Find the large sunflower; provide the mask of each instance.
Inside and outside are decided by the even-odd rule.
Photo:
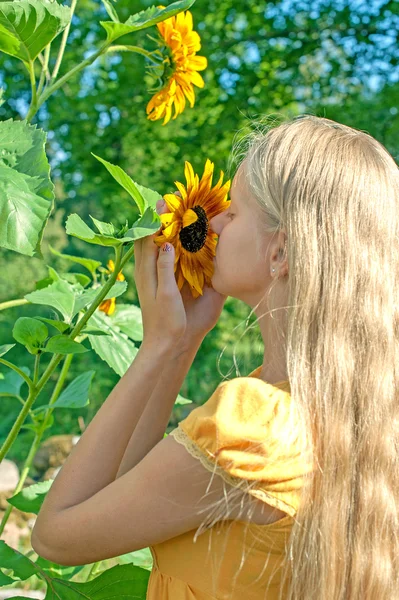
[[[196,56],[196,52],[201,49],[200,37],[198,33],[193,30],[193,19],[190,11],[184,11],[157,24],[158,30],[169,52],[162,62],[164,67],[161,78],[163,87],[156,93],[147,105],[146,111],[150,120],[158,120],[164,117],[163,126],[171,119],[173,105],[175,109],[174,119],[183,112],[186,104],[186,96],[192,109],[195,101],[193,84],[200,88],[204,88],[204,80],[198,72],[207,68],[207,57]],[[157,8],[165,8],[163,5]]]
[[[181,198],[175,194],[167,194],[163,196],[169,212],[159,215],[162,222],[160,234],[153,239],[159,247],[166,241],[173,245],[175,249],[175,262],[174,269],[179,290],[183,287],[185,280],[189,284],[193,298],[203,295],[203,288],[205,284],[212,288],[211,280],[214,270],[213,260],[218,237],[212,230],[209,224],[210,219],[222,212],[231,204],[226,200],[230,186],[230,179],[222,186],[224,174],[222,170],[218,183],[212,188],[214,164],[207,158],[201,182],[189,161],[185,162],[185,175],[187,183],[187,188],[178,181],[174,182],[180,193]]]
[[[108,316],[114,313],[116,305],[116,298],[109,298],[109,299],[102,301],[98,307],[99,310],[106,313]],[[115,266],[114,262],[111,258],[107,264],[107,271],[109,275],[114,271]],[[126,280],[121,270],[116,277],[117,282]]]

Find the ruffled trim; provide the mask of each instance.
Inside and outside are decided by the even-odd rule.
[[[294,517],[297,511],[294,507],[286,503],[282,500],[274,496],[262,489],[257,488],[245,489],[243,486],[244,480],[237,477],[233,476],[228,473],[218,465],[210,460],[199,447],[187,434],[180,426],[180,425],[169,433],[175,440],[186,448],[190,455],[199,460],[207,470],[218,475],[232,487],[244,489],[249,494],[271,506],[287,513],[290,517]]]

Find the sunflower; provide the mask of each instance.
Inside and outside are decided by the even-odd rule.
[[[189,285],[194,299],[203,294],[204,283],[212,288],[211,280],[214,270],[213,260],[218,237],[211,229],[209,222],[212,218],[225,210],[231,204],[226,199],[230,186],[230,179],[222,186],[224,174],[222,170],[218,183],[212,188],[214,164],[207,158],[201,182],[189,161],[185,162],[185,176],[187,183],[187,188],[178,181],[174,182],[180,193],[181,198],[175,194],[167,194],[163,197],[166,203],[169,212],[159,215],[162,223],[160,234],[153,239],[159,247],[166,241],[170,242],[175,248],[175,261],[174,270],[178,287],[180,291],[186,280]]]
[[[149,120],[158,120],[164,117],[163,126],[171,119],[173,105],[175,109],[174,119],[184,111],[187,97],[192,109],[195,102],[193,84],[200,88],[204,88],[204,80],[198,72],[207,68],[207,57],[196,56],[196,52],[201,48],[200,37],[198,33],[193,30],[193,19],[190,11],[184,11],[157,24],[158,30],[162,39],[162,45],[166,45],[168,50],[163,62],[163,71],[161,78],[163,86],[153,97],[147,105],[146,112]],[[157,8],[165,8],[163,5]]]
[[[115,310],[116,302],[116,298],[110,298],[100,303],[98,309],[104,312],[108,315],[112,315]],[[111,258],[107,264],[108,270],[108,274],[111,274],[114,270],[115,267],[114,262]],[[116,277],[117,282],[126,280],[121,270]]]

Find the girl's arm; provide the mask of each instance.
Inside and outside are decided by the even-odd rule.
[[[189,349],[183,349],[180,353],[176,352],[166,361],[155,388],[148,401],[140,419],[131,437],[115,478],[117,479],[138,464],[163,437],[169,422],[174,403],[201,344],[202,341],[193,342]]]

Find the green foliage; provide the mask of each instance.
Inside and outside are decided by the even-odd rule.
[[[0,214],[8,217],[0,219],[0,246],[31,256],[36,252],[41,257],[40,243],[43,235],[44,228],[53,207],[54,193],[54,186],[50,179],[49,173],[50,169],[44,147],[46,139],[46,133],[23,121],[16,121],[8,120],[0,124]]]
[[[144,187],[132,180],[127,173],[125,173],[121,167],[114,165],[92,153],[98,160],[104,164],[109,172],[113,177],[128,193],[137,205],[140,214],[142,217],[148,207],[150,207],[155,210],[157,201],[162,199],[162,195],[155,191]]]
[[[42,322],[36,319],[28,317],[20,317],[16,322],[13,329],[13,336],[16,341],[24,345],[31,354],[37,354],[43,343],[48,338],[48,329]]]
[[[50,405],[43,405],[32,411],[36,414],[46,411],[49,408],[53,409],[58,408],[77,408],[79,409],[89,404],[89,391],[92,380],[95,374],[95,370],[91,370],[76,377],[62,392],[54,404]]]
[[[158,23],[177,14],[182,11],[188,9],[194,4],[195,0],[180,0],[163,9],[152,6],[147,9],[129,17],[125,23],[118,23],[114,21],[110,22],[100,22],[106,31],[107,35],[107,42],[112,42],[124,35],[138,31],[153,26]],[[113,17],[117,16],[115,11]],[[107,3],[109,8],[110,3]]]
[[[0,50],[25,62],[33,61],[39,54],[70,22],[70,9],[57,3],[46,0],[18,0],[18,2],[9,1],[0,3]]]

